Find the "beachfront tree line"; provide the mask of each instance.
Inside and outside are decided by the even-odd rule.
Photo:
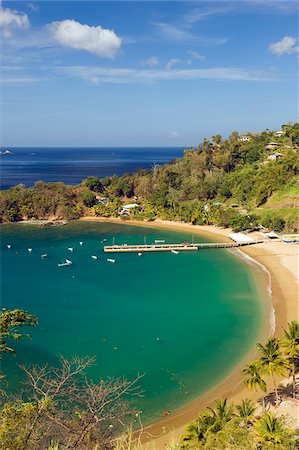
[[[1,374],[2,385],[0,411],[0,450],[35,450],[39,449],[56,450],[76,449],[83,450],[141,450],[140,435],[129,431],[132,426],[141,424],[140,413],[133,408],[131,402],[133,397],[141,394],[140,385],[140,375],[130,381],[121,378],[104,380],[95,383],[86,376],[85,372],[94,362],[93,358],[73,358],[69,360],[59,357],[59,367],[54,368],[47,365],[22,366],[26,388],[22,393],[10,395],[4,373]],[[298,448],[299,440],[299,432],[293,430],[286,416],[276,416],[273,412],[265,411],[265,400],[262,394],[262,413],[257,415],[255,405],[246,398],[238,405],[229,404],[226,399],[217,399],[215,408],[208,408],[202,412],[196,420],[188,425],[180,441],[168,447],[169,450],[178,448],[182,450],[211,449],[261,450],[265,449],[294,450]],[[296,375],[299,367],[299,323],[293,320],[284,331],[284,339],[269,338],[265,345],[258,343],[259,359],[246,365],[243,371],[245,383],[249,389],[260,390],[263,394],[267,392],[267,380],[271,378],[274,386],[274,399],[276,405],[280,402],[277,378],[290,374],[292,378],[292,396],[297,397]],[[37,317],[20,310],[4,310],[0,311],[0,359],[6,354],[14,354],[14,348],[10,345],[11,341],[30,337],[28,333],[22,333],[22,327],[37,326]],[[267,396],[267,402],[273,401],[271,393]]]
[[[281,400],[280,394],[288,391],[289,387],[278,387],[278,379],[290,375],[292,380],[291,384],[292,398],[297,399],[296,373],[299,368],[299,322],[291,321],[288,325],[288,329],[284,331],[284,337],[281,341],[273,337],[267,340],[265,344],[258,343],[257,348],[259,355],[259,359],[248,363],[242,372],[244,376],[244,381],[248,389],[261,392],[261,399],[262,413],[255,414],[257,408],[250,400],[245,399],[238,405],[228,404],[227,399],[217,400],[215,409],[208,408],[200,414],[197,420],[189,424],[181,440],[181,449],[204,449],[208,450],[213,449],[260,450],[267,449],[288,450],[299,449],[299,429],[295,431],[290,429],[290,420],[284,416],[277,417],[272,411],[266,411],[266,403],[278,406]],[[271,382],[274,389],[274,395],[268,391],[267,382]]]
[[[114,217],[119,215],[120,207],[124,200],[133,199],[141,206],[131,212],[130,217],[142,220],[152,220],[156,217],[172,220],[180,220],[194,224],[214,224],[239,230],[253,228],[258,224],[279,231],[286,229],[293,230],[297,227],[296,218],[292,213],[286,215],[286,208],[295,207],[298,196],[297,177],[299,170],[298,146],[299,138],[299,123],[283,126],[284,133],[281,137],[268,130],[258,134],[249,134],[250,141],[242,141],[237,132],[233,132],[228,139],[222,139],[220,135],[213,136],[211,140],[205,139],[195,148],[185,149],[183,157],[166,164],[156,165],[150,170],[142,169],[133,174],[128,174],[118,177],[114,175],[100,179],[94,176],[89,177],[77,186],[67,186],[62,183],[45,183],[40,181],[30,188],[20,185],[4,191],[0,192],[0,222],[13,222],[25,219],[60,219],[73,220],[86,215]],[[271,200],[275,193],[278,198],[278,206],[283,212],[271,208]],[[109,203],[99,201],[100,196],[109,198]],[[271,141],[275,141],[274,149],[268,148]],[[275,153],[282,155],[274,159],[269,158]]]

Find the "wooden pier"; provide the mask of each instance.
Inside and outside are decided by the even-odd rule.
[[[194,251],[202,249],[215,248],[230,248],[243,246],[256,244],[264,242],[261,239],[260,241],[246,242],[237,243],[233,242],[217,243],[188,243],[174,244],[150,244],[130,245],[126,244],[120,245],[104,246],[104,252],[109,253],[132,253],[155,252],[169,252],[173,250],[177,252],[186,251]]]

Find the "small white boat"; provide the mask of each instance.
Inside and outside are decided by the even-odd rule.
[[[94,255],[92,255],[91,258],[97,260],[98,258],[98,256]]]
[[[47,254],[42,254],[41,257],[43,259],[47,257]]]
[[[9,249],[11,249],[12,245],[10,244],[8,244],[7,247]]]
[[[153,242],[158,243],[165,243],[165,240],[156,240]]]
[[[29,248],[27,249],[30,254],[32,252],[32,248]]]
[[[101,239],[101,243],[103,243],[107,241],[107,239],[103,239],[102,241]]]
[[[79,243],[81,247],[83,244],[83,242],[81,241]]]
[[[174,254],[179,254],[179,252],[175,250],[172,249],[171,252]]]
[[[116,261],[116,260],[108,258],[107,261],[108,262],[115,263]]]
[[[12,152],[10,150],[6,149],[5,149],[1,151],[0,152],[1,155],[5,155],[12,154]]]
[[[142,256],[142,252],[138,252],[138,256]]]
[[[74,251],[74,248],[70,247],[68,247],[68,250],[72,252]]]
[[[67,259],[64,261],[66,262],[58,263],[58,267],[67,266],[72,265],[72,261]]]

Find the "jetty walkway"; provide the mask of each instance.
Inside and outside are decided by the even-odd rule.
[[[120,245],[104,246],[104,252],[109,253],[128,253],[157,252],[168,252],[173,250],[178,252],[185,251],[195,251],[203,249],[216,248],[230,248],[243,246],[256,244],[264,242],[262,239],[257,241],[249,242],[243,242],[235,243],[237,242],[213,243],[191,243],[169,244],[156,244],[130,245],[126,244]]]

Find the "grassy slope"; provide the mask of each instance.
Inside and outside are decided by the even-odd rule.
[[[299,229],[299,184],[295,185],[287,185],[283,188],[274,193],[268,200],[264,206],[256,209],[255,212],[262,216],[266,215],[270,212],[274,212],[281,216],[285,221],[290,223],[294,223],[295,228]]]

